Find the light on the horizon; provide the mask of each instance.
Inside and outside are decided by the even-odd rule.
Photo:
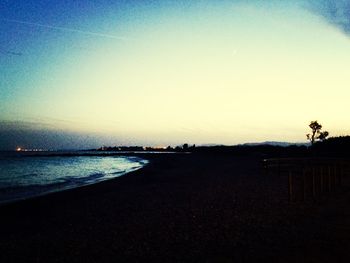
[[[322,118],[332,131],[332,135],[350,133],[350,122],[347,114],[348,82],[348,69],[350,65],[350,44],[344,34],[325,23],[316,16],[298,5],[257,1],[205,1],[186,5],[174,3],[145,5],[137,11],[121,4],[120,11],[129,13],[119,17],[106,5],[110,18],[97,11],[92,18],[95,22],[85,23],[85,17],[76,16],[76,23],[67,23],[66,19],[57,27],[42,35],[39,29],[50,22],[39,24],[29,25],[20,20],[14,23],[22,30],[33,27],[34,34],[27,37],[41,48],[27,48],[27,44],[18,33],[18,46],[32,51],[19,58],[8,57],[11,61],[0,78],[3,83],[16,83],[10,88],[0,88],[0,93],[6,95],[0,106],[0,110],[16,129],[23,126],[32,135],[40,129],[45,136],[39,139],[50,140],[52,132],[54,140],[66,141],[61,135],[70,140],[75,136],[63,134],[85,134],[73,142],[84,147],[88,142],[99,141],[95,146],[119,142],[126,144],[176,145],[186,141],[197,144],[233,144],[253,141],[286,140],[296,142],[305,140],[305,128],[310,119]],[[122,41],[107,36],[128,36]],[[12,32],[12,23],[6,23],[6,30]],[[324,109],[321,115],[311,109]],[[45,148],[57,147],[46,142]],[[76,26],[80,31],[69,30]],[[23,147],[19,150],[24,152],[29,150]],[[101,35],[92,32],[107,32]],[[14,138],[14,143],[21,142]]]

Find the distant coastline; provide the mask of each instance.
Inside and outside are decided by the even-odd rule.
[[[150,162],[144,158],[134,156],[116,155],[80,155],[76,153],[56,154],[29,155],[26,151],[24,155],[0,155],[0,163],[1,167],[0,176],[0,204],[12,202],[44,195],[55,192],[64,191],[69,189],[81,187],[97,183],[119,177],[142,168]],[[24,156],[28,158],[20,158]]]

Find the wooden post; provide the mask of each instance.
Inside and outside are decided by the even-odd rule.
[[[288,187],[289,185],[288,189],[289,197],[289,202],[293,202],[293,175],[291,170],[290,169],[288,176]]]
[[[303,169],[302,182],[302,200],[303,202],[306,198],[306,168]]]
[[[336,189],[338,185],[339,181],[338,183],[337,176],[338,178],[337,173],[337,164],[335,164],[334,167],[334,189]]]
[[[327,179],[328,183],[327,181],[328,185],[328,190],[330,193],[332,189],[331,186],[331,166],[328,166],[328,181]]]
[[[320,169],[321,170],[321,174],[320,183],[321,193],[323,193],[324,189],[324,169],[322,165]]]
[[[339,182],[340,188],[342,186],[342,182],[344,171],[344,169],[343,164],[340,164],[340,171],[339,178]]]
[[[312,170],[312,187],[313,197],[315,200],[316,194],[316,189],[315,174],[315,167],[313,167]]]

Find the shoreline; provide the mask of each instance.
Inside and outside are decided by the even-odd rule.
[[[56,188],[52,188],[52,184],[44,185],[40,186],[41,190],[37,193],[31,193],[25,194],[16,198],[4,200],[0,200],[0,207],[6,205],[18,202],[20,202],[36,198],[43,197],[55,193],[63,192],[91,185],[94,185],[105,181],[112,180],[119,177],[123,176],[141,169],[149,164],[149,159],[139,157],[135,155],[108,155],[107,157],[126,157],[124,158],[134,157],[139,158],[138,163],[142,162],[142,166],[137,168],[130,168],[130,170],[122,172],[117,176],[110,178],[103,178],[100,180],[73,185],[67,185],[60,187]],[[36,157],[34,158],[46,157],[53,158],[58,157],[62,157],[61,155],[55,155],[38,155],[22,156],[25,157]],[[99,157],[99,155],[89,155],[71,154],[69,155],[63,155],[63,157],[91,157],[89,156],[95,157]],[[30,188],[30,186],[22,186],[22,188]],[[100,156],[105,157],[107,156]],[[13,187],[16,188],[18,187]]]
[[[137,171],[144,168],[144,167],[148,165],[148,163],[144,165],[144,166],[128,172],[126,172],[116,177],[108,179],[98,181],[84,184],[75,186],[68,186],[63,188],[51,190],[36,194],[32,195],[9,200],[1,201],[0,199],[0,207],[10,205],[19,202],[24,202],[28,200],[39,198],[42,198],[49,195],[57,193],[61,193],[64,194],[64,192],[73,190],[77,189],[77,190],[82,188],[84,187],[96,185],[103,182],[113,180],[120,177],[125,176],[129,174]]]
[[[340,231],[338,221],[350,219],[350,212],[342,211],[346,206],[349,194],[345,192],[318,204],[289,205],[284,178],[272,177],[264,177],[261,170],[261,158],[248,156],[239,157],[227,155],[218,156],[194,154],[190,155],[158,155],[151,158],[150,163],[141,169],[116,178],[99,183],[14,203],[0,207],[0,262],[65,262],[68,258],[73,262],[109,262],[117,260],[124,262],[136,262],[150,260],[157,262],[191,262],[195,261],[214,262],[241,262],[266,260],[282,262],[309,261],[326,262],[333,258],[330,254],[337,253],[339,259],[349,259],[350,253],[348,253],[350,231],[345,228]],[[332,219],[326,216],[331,212],[336,214]],[[326,246],[327,250],[321,248]]]

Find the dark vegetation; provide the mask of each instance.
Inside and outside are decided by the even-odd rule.
[[[223,155],[227,154],[241,156],[253,156],[267,158],[300,157],[346,157],[350,156],[348,149],[350,149],[350,136],[332,137],[328,139],[329,133],[328,131],[322,131],[322,126],[317,120],[310,122],[309,127],[312,132],[306,135],[311,144],[310,146],[299,144],[291,144],[285,143],[282,145],[277,145],[272,142],[253,144],[248,144],[229,146],[220,145],[214,146],[196,146],[194,143],[192,146],[186,143],[181,146],[155,147],[131,146],[120,146],[108,147],[104,146],[96,150],[99,151],[126,152],[188,152],[193,153]]]
[[[312,154],[318,156],[324,156],[345,157],[350,157],[350,136],[341,136],[339,137],[331,137],[324,141],[315,143],[310,149]]]
[[[326,157],[350,157],[350,136],[342,136],[340,137],[331,137],[327,139],[315,141],[312,145],[308,146],[302,145],[296,145],[282,146],[266,144],[254,145],[216,146],[190,146],[186,144],[174,148],[170,146],[166,148],[160,148],[136,146],[127,146],[105,147],[99,149],[96,151],[101,151],[144,152],[152,151],[163,152],[187,152],[203,154],[218,154],[223,155],[227,154],[241,156],[253,156],[265,158],[302,157],[315,157],[319,156]]]
[[[350,157],[350,136],[342,136],[340,137],[331,137],[326,140],[319,141],[310,146],[306,146],[292,145],[286,147],[280,146],[268,145],[244,146],[225,146],[197,147],[192,151],[196,153],[219,154],[249,155],[259,156],[265,158],[270,158],[297,157]]]
[[[326,140],[329,135],[329,132],[327,131],[321,131],[322,129],[322,125],[317,122],[319,121],[311,121],[311,124],[310,122],[309,126],[312,132],[306,135],[308,140],[311,142],[311,146],[312,145],[317,141],[322,141]]]
[[[309,146],[301,144],[278,143],[278,144],[271,142],[252,144],[246,144],[230,146],[219,145],[213,146],[202,146],[190,145],[186,143],[180,146],[156,147],[130,146],[118,146],[108,147],[104,146],[96,150],[99,151],[126,152],[182,152],[202,154],[226,155],[227,154],[241,156],[252,156],[265,158],[304,157],[350,157],[350,136],[329,137],[329,131],[322,131],[322,125],[317,121],[311,121],[309,125],[311,132],[306,135],[311,144]]]

